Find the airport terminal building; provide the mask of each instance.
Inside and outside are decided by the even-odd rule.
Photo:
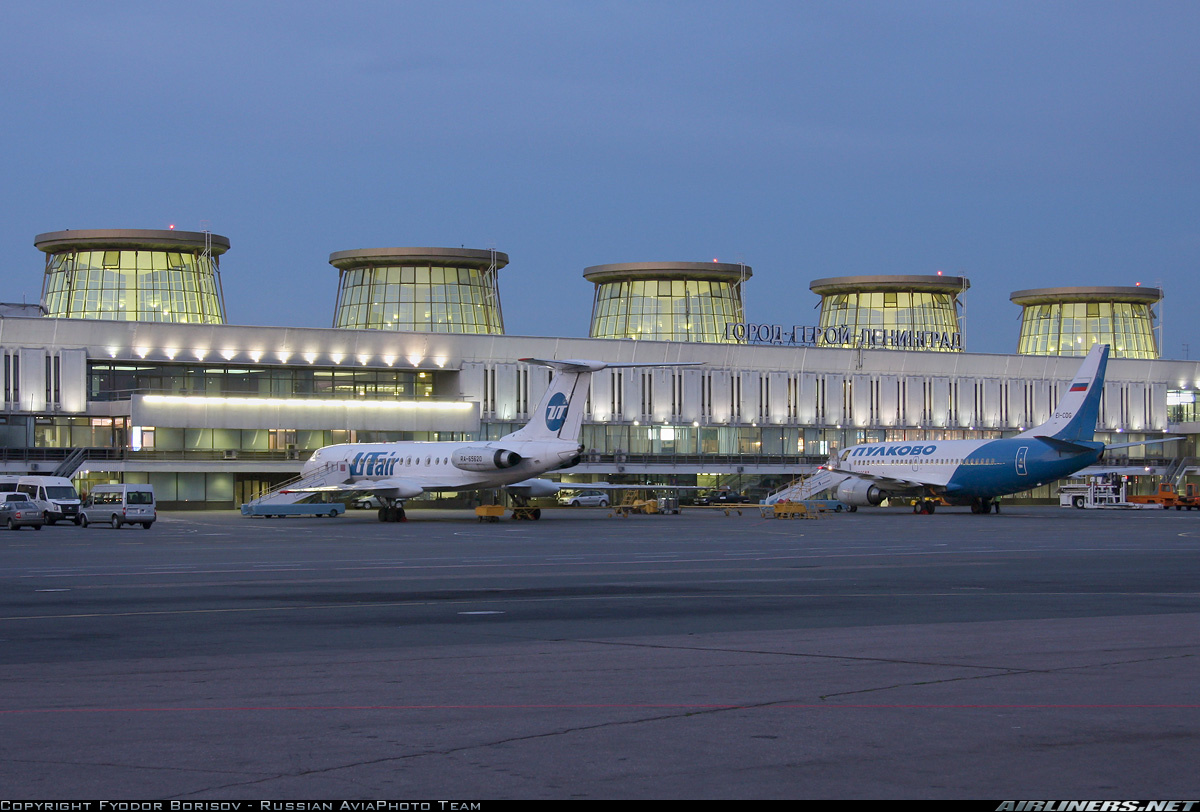
[[[581,438],[585,460],[563,477],[768,488],[824,462],[832,449],[869,441],[1002,437],[1043,422],[1078,367],[1079,357],[1057,349],[1102,341],[1112,344],[1097,439],[1124,442],[1179,432],[1186,442],[1129,449],[1135,457],[1110,461],[1133,473],[1174,478],[1189,471],[1200,427],[1195,401],[1200,363],[1158,358],[1151,307],[1161,293],[1138,288],[1061,288],[1013,293],[1042,339],[1022,342],[1021,354],[989,355],[967,353],[958,325],[959,298],[970,284],[959,276],[840,277],[812,283],[823,307],[815,325],[770,325],[746,320],[740,294],[751,274],[749,267],[683,262],[592,266],[583,275],[597,286],[589,338],[517,336],[505,334],[499,290],[506,254],[468,249],[396,248],[337,251],[328,258],[340,273],[333,328],[247,326],[226,324],[218,262],[230,240],[205,233],[104,230],[39,234],[34,244],[47,255],[42,307],[0,306],[4,391],[0,428],[4,471],[73,474],[82,489],[106,481],[151,482],[163,507],[231,508],[298,473],[302,461],[325,444],[356,441],[496,439],[524,423],[549,383],[551,371],[520,358],[585,358],[616,362],[700,362],[696,367],[604,370],[593,377]],[[1049,499],[1051,485],[1028,495]]]

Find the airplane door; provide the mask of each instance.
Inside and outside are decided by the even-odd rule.
[[[1026,463],[1026,459],[1028,448],[1023,446],[1018,449],[1015,460],[1016,472],[1019,476],[1026,476],[1028,473]]]

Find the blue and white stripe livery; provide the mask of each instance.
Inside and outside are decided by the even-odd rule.
[[[855,507],[879,504],[888,497],[918,497],[921,511],[932,512],[934,496],[953,504],[971,504],[974,512],[988,512],[993,508],[997,497],[1025,490],[1065,477],[1099,461],[1106,446],[1093,440],[1108,355],[1108,345],[1096,345],[1086,358],[1047,423],[1010,438],[994,440],[916,441],[861,444],[846,449],[832,456],[827,469],[835,476],[837,498]]]

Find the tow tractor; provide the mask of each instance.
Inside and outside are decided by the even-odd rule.
[[[1192,483],[1186,483],[1186,488],[1183,493],[1179,492],[1176,487],[1168,483],[1161,483],[1155,493],[1147,495],[1137,495],[1129,497],[1130,501],[1148,506],[1160,506],[1164,509],[1174,507],[1177,511],[1186,508],[1192,510],[1200,506],[1200,493],[1197,493],[1197,486]]]

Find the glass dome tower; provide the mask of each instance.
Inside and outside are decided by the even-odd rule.
[[[741,284],[753,274],[747,265],[694,262],[664,262],[659,263],[628,263],[591,266],[584,270],[583,276],[596,285],[590,333],[592,338],[626,338],[652,340],[725,343],[726,325],[744,321]]]
[[[497,251],[466,249],[406,247],[352,250],[332,253],[328,261],[339,269],[340,275],[333,325],[338,328],[503,335],[504,329],[498,286],[498,270],[508,265],[508,255]]]
[[[822,297],[819,324],[821,328],[848,328],[850,342],[831,346],[859,346],[864,334],[877,337],[866,343],[883,348],[918,348],[929,351],[962,352],[959,296],[971,286],[965,277],[933,275],[879,275],[824,278],[813,281],[809,288]],[[879,331],[891,336],[895,331],[912,336],[920,336],[920,341],[888,341]]]
[[[1023,307],[1018,354],[1076,356],[1086,355],[1094,344],[1105,343],[1110,345],[1113,358],[1158,359],[1160,355],[1154,332],[1155,315],[1151,307],[1162,299],[1162,292],[1156,288],[1115,286],[1111,287],[1070,287],[1022,290],[1011,293],[1010,300]]]
[[[224,324],[226,318],[217,259],[231,247],[228,238],[206,232],[161,230],[108,229],[104,230],[74,230],[46,233],[35,236],[35,246],[46,254],[42,299],[48,317],[211,324]]]

